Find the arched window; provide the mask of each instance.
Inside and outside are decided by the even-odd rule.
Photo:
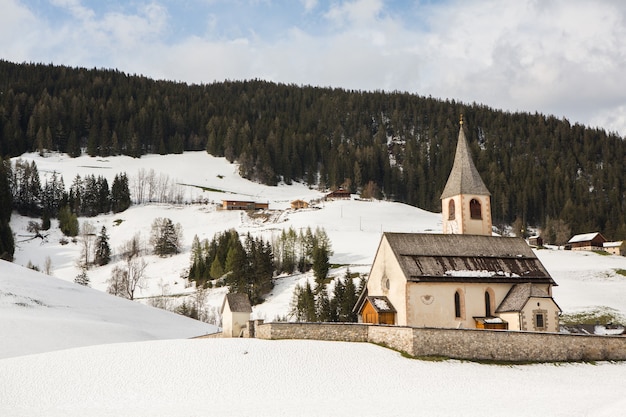
[[[485,317],[492,317],[492,297],[489,290],[485,291]]]
[[[454,297],[455,313],[455,317],[458,318],[462,318],[462,314],[461,297],[459,291],[456,291]]]
[[[449,202],[449,215],[448,219],[450,220],[454,220],[455,218],[455,204],[454,200],[451,199]]]
[[[472,199],[470,202],[470,213],[471,219],[482,219],[482,214],[481,203],[476,199]]]

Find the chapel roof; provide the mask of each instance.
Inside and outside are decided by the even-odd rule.
[[[462,120],[461,122],[456,151],[452,169],[441,196],[442,199],[462,194],[483,195],[491,195],[483,181],[474,164],[466,137],[464,132]]]
[[[387,240],[407,280],[413,282],[494,282],[513,283],[532,282],[556,285],[548,272],[525,241],[521,238],[511,237],[499,237],[474,235],[405,233],[384,233],[383,238]]]
[[[229,293],[225,296],[220,313],[222,314],[227,301],[231,312],[252,313],[252,308],[247,294],[241,293]]]
[[[551,297],[547,290],[531,283],[515,284],[510,290],[496,310],[496,313],[513,312],[521,311],[530,298],[542,298],[551,299]]]

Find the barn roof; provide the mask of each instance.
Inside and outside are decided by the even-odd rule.
[[[228,293],[225,297],[222,305],[220,313],[222,314],[227,301],[231,312],[251,313],[252,309],[247,294],[239,293]]]
[[[574,236],[567,242],[570,243],[574,243],[587,242],[592,240],[597,237],[601,237],[601,240],[606,241],[606,239],[598,232],[591,232],[593,233],[579,234]]]
[[[407,280],[414,282],[503,282],[507,283],[530,282],[556,284],[529,246],[522,238],[500,237],[473,235],[402,233],[384,233],[383,238],[387,240],[398,261]]]
[[[441,198],[442,199],[462,194],[485,195],[491,195],[483,181],[474,164],[466,137],[463,128],[462,124],[459,133],[456,151],[452,169],[447,182],[442,193]]]
[[[496,313],[511,312],[521,311],[530,298],[543,298],[550,299],[552,298],[546,290],[531,283],[515,284],[510,290],[496,310]]]

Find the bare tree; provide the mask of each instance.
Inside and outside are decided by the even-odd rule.
[[[133,300],[137,288],[144,289],[145,275],[145,271],[147,264],[144,258],[136,257],[131,259],[126,262],[127,270],[127,279],[126,294],[128,299]]]
[[[96,230],[94,225],[90,221],[85,221],[82,225],[80,234],[81,240],[82,245],[81,262],[85,269],[88,269],[90,265],[90,257],[95,239],[96,235]]]
[[[43,272],[47,275],[52,275],[52,261],[49,255],[45,259],[44,264],[44,268]]]
[[[123,243],[119,248],[119,252],[122,258],[126,260],[141,255],[144,251],[142,242],[141,237],[138,231],[131,239]]]
[[[111,276],[107,281],[108,285],[107,290],[108,293],[132,300],[134,299],[137,288],[143,289],[145,280],[145,271],[147,264],[143,258],[135,257],[127,260],[122,266],[118,265],[113,268]]]
[[[110,277],[107,281],[108,285],[107,290],[108,293],[133,300],[137,289],[138,288],[142,289],[145,281],[145,270],[147,266],[146,261],[139,256],[142,253],[140,235],[138,232],[133,238],[123,244],[120,248],[120,252],[124,262],[120,265],[116,265],[113,269]]]

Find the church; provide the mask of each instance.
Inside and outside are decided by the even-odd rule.
[[[552,287],[557,285],[523,238],[492,236],[492,226],[490,194],[473,162],[461,119],[457,146],[452,170],[441,196],[443,223],[443,234],[403,233],[383,233],[371,269],[366,287],[355,306],[360,322],[419,327],[499,329],[544,332],[558,332],[560,309],[552,297]]]

